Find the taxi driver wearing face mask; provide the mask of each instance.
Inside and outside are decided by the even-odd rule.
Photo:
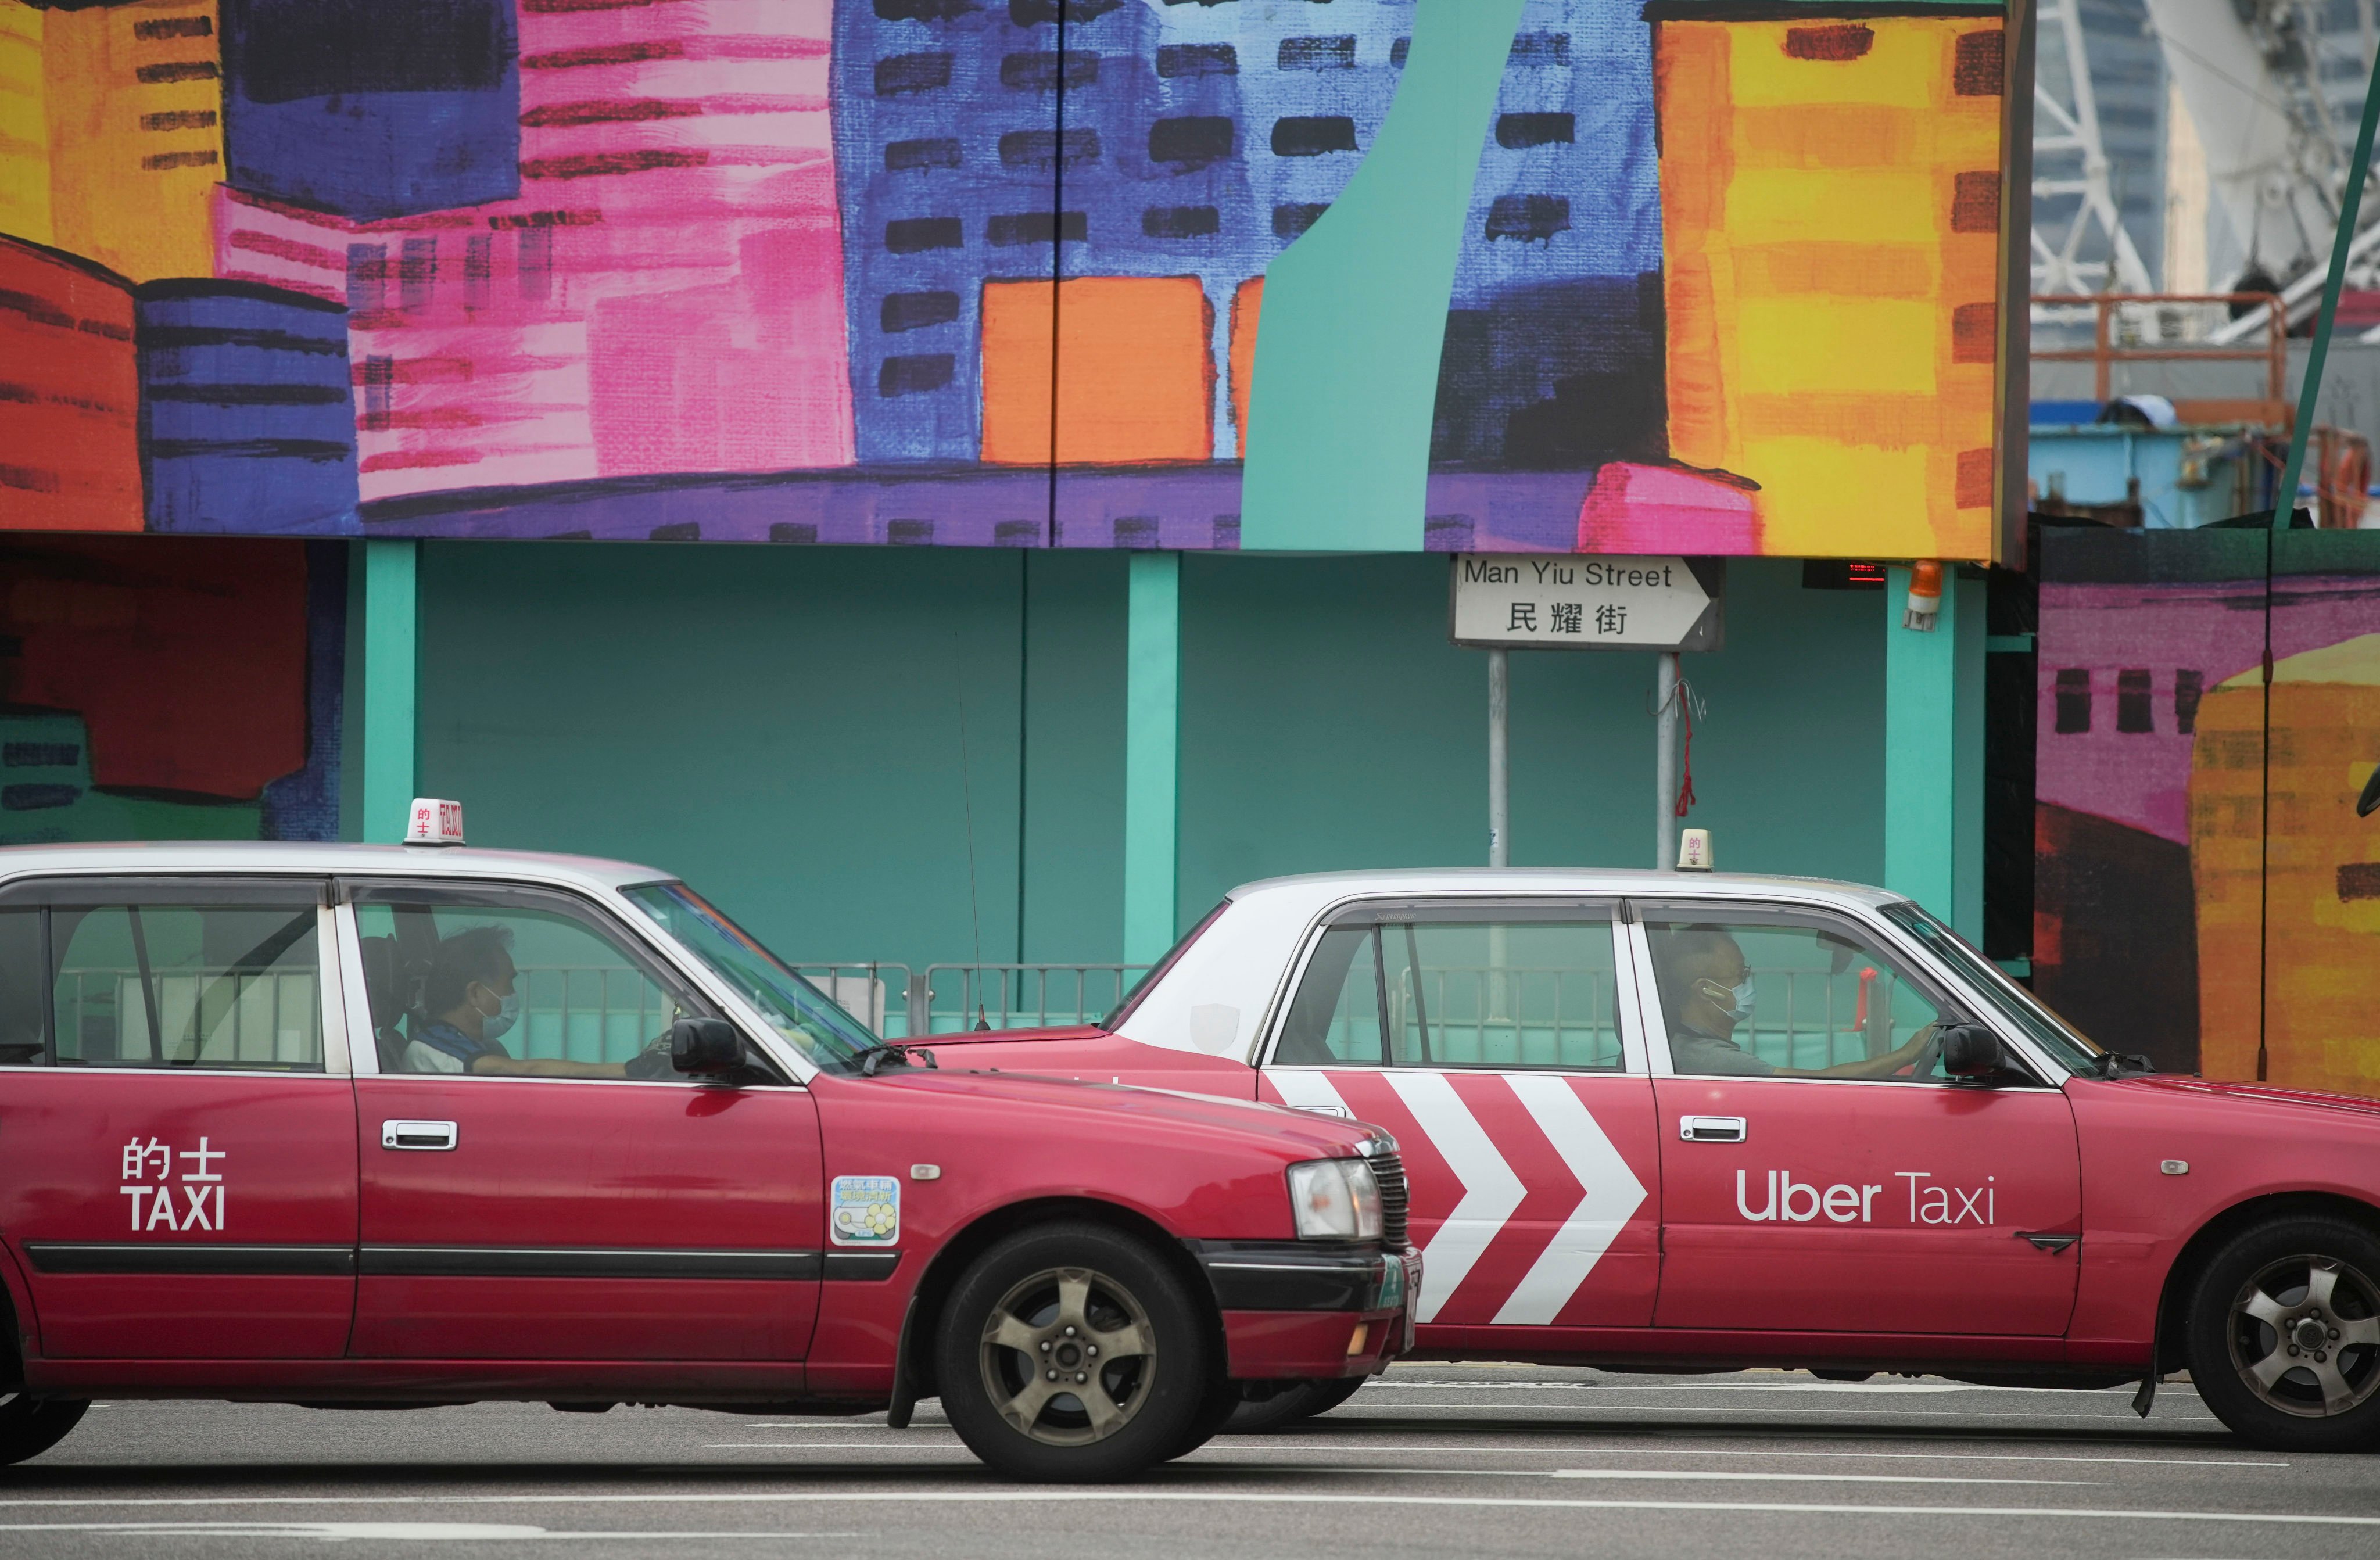
[[[625,1064],[515,1058],[502,1041],[516,1023],[522,1008],[516,971],[509,951],[513,933],[506,927],[484,925],[463,928],[438,941],[423,990],[423,1010],[430,1019],[411,1026],[404,1058],[407,1071],[493,1075],[616,1078],[636,1076]]]
[[[1655,945],[1665,1005],[1670,1016],[1670,1039],[1672,1065],[1679,1074],[1849,1078],[1888,1078],[1919,1062],[1932,1042],[1934,1026],[1926,1025],[1904,1046],[1882,1055],[1816,1069],[1779,1068],[1758,1058],[1734,1038],[1736,1029],[1750,1022],[1757,991],[1740,944],[1722,929],[1704,926],[1677,929],[1657,937]]]

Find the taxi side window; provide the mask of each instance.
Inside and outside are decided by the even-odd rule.
[[[1615,1009],[1616,959],[1609,917],[1573,912],[1558,919],[1518,913],[1419,910],[1413,918],[1342,925],[1324,932],[1291,1006],[1274,1059],[1283,1065],[1619,1070],[1624,1063]]]
[[[1925,1035],[1945,1017],[1941,1006],[1853,925],[1823,915],[1717,906],[1709,918],[1684,919],[1685,907],[1671,907],[1672,918],[1645,920],[1645,931],[1674,1070],[1681,1074],[1763,1076],[1774,1072],[1813,1071],[1885,1057]],[[1937,1059],[1929,1053],[1923,1062],[1870,1076],[1887,1081],[1941,1082]]]
[[[573,1064],[546,1076],[620,1076],[619,1068],[660,1040],[679,1017],[708,1011],[619,938],[551,895],[541,904],[519,895],[450,891],[413,899],[401,889],[358,891],[356,913],[381,1070],[392,1073],[489,1073],[479,1058]],[[655,1070],[647,1081],[692,1082],[664,1067]]]
[[[11,973],[0,997],[0,1061],[89,1067],[322,1071],[323,1061],[317,906],[302,894],[234,901],[176,903],[169,891],[123,903],[65,903],[0,913],[13,926],[0,933],[0,961],[14,961],[30,943],[49,949],[47,1046],[33,1043],[43,1028],[37,986],[29,1004]]]

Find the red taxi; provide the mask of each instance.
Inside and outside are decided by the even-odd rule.
[[[1418,1355],[1688,1369],[1798,1366],[1838,1376],[1922,1371],[1990,1384],[2103,1387],[2138,1379],[2143,1413],[2160,1375],[2185,1369],[2207,1405],[2242,1436],[2275,1448],[2346,1449],[2380,1441],[2380,1101],[2167,1076],[2091,1044],[1921,909],[1884,890],[1822,881],[1689,874],[1510,870],[1334,874],[1262,882],[1234,891],[1097,1028],[948,1037],[942,1061],[1269,1100],[1385,1126],[1400,1142],[1427,1277],[1415,1301]],[[1279,1391],[1234,1426],[1319,1410],[1361,1385],[1355,1379]]]
[[[1420,1271],[1403,1239],[1402,1170],[1385,1133],[1273,1107],[962,1070],[879,1041],[680,881],[638,866],[557,856],[407,846],[137,845],[0,850],[0,1275],[8,1306],[0,1461],[34,1456],[69,1432],[93,1396],[234,1398],[349,1408],[522,1398],[588,1411],[637,1401],[774,1414],[866,1412],[939,1395],[957,1433],[988,1464],[1017,1477],[1123,1476],[1203,1443],[1251,1382],[1352,1378],[1379,1370],[1408,1343],[1406,1302]]]

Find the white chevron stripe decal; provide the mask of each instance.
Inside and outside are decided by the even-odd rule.
[[[1644,1201],[1647,1192],[1564,1077],[1516,1072],[1503,1076],[1585,1191],[1580,1202],[1496,1315],[1496,1324],[1550,1324]]]
[[[1384,1075],[1464,1189],[1461,1200],[1424,1249],[1425,1281],[1414,1310],[1417,1322],[1430,1322],[1523,1201],[1526,1192],[1522,1182],[1443,1075],[1390,1070]]]
[[[1285,1105],[1293,1107],[1347,1117],[1354,1115],[1324,1072],[1299,1070],[1268,1070],[1264,1075],[1272,1084]]]

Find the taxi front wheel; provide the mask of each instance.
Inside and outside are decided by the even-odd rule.
[[[12,1464],[27,1460],[51,1448],[75,1428],[90,1406],[86,1400],[39,1399],[18,1394],[0,1397],[0,1464]]]
[[[2278,1219],[2250,1228],[2216,1253],[2196,1286],[2188,1324],[2192,1379],[2203,1400],[2231,1429],[2253,1444],[2275,1450],[2351,1451],[2380,1446],[2380,1240],[2358,1224],[2332,1216],[2308,1215]]]
[[[1211,1344],[1182,1279],[1142,1242],[1114,1229],[1087,1222],[1042,1226],[1010,1237],[976,1260],[957,1282],[942,1314],[937,1346],[938,1382],[944,1409],[960,1438],[994,1470],[1019,1479],[1077,1481],[1125,1478],[1174,1456],[1193,1427],[1209,1386]]]

